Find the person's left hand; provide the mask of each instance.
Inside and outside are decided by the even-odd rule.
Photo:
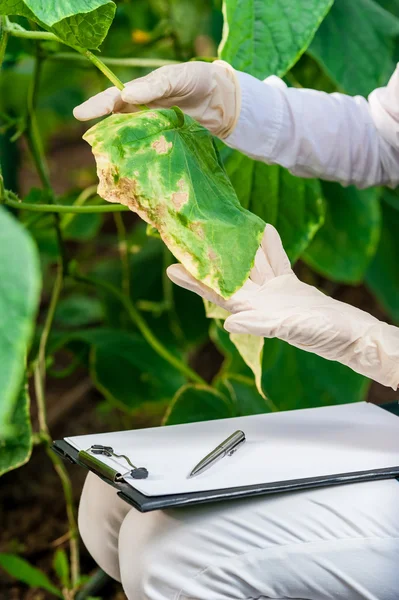
[[[285,341],[296,347],[328,359],[337,361],[350,367],[355,371],[396,389],[399,384],[399,329],[379,321],[368,313],[327,296],[315,288],[300,281],[293,272],[278,233],[274,227],[267,224],[262,242],[255,259],[255,265],[247,282],[228,300],[223,299],[206,286],[194,279],[181,264],[168,267],[167,274],[174,283],[195,292],[204,298],[225,309],[232,314],[225,320],[225,329],[232,333],[243,333],[269,338],[275,337]]]

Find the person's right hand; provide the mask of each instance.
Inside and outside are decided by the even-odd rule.
[[[137,105],[146,105],[152,108],[168,108],[175,105],[202,124],[218,137],[225,138],[233,131],[239,115],[241,100],[240,86],[234,69],[222,60],[209,63],[197,61],[161,67],[148,75],[129,82],[122,91],[112,87],[94,96],[74,109],[74,115],[78,120],[85,121],[115,112],[134,112],[138,110]]]

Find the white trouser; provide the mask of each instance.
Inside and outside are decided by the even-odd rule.
[[[338,600],[399,600],[399,482],[391,480],[350,485],[280,495],[158,511],[142,514],[117,497],[115,490],[90,473],[83,489],[79,513],[79,528],[85,544],[92,556],[104,571],[121,582],[129,600],[263,600],[267,599]]]

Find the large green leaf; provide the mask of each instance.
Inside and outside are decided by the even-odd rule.
[[[334,280],[346,283],[359,283],[363,278],[368,265],[376,250],[380,234],[380,206],[379,199],[380,191],[375,188],[361,191],[353,187],[344,188],[337,183],[323,183],[322,188],[327,204],[327,209],[324,226],[317,232],[313,240],[305,252],[304,257],[306,261],[313,269]]]
[[[208,386],[198,385],[186,385],[178,391],[167,411],[163,420],[163,425],[170,425],[226,418],[237,416],[234,404],[229,397]]]
[[[269,400],[260,394],[253,380],[241,375],[227,373],[226,376],[219,378],[216,382],[217,389],[226,396],[231,398],[232,403],[236,406],[237,416],[243,416],[271,412],[275,408]]]
[[[116,5],[111,0],[63,0],[58,2],[54,0],[0,0],[0,14],[7,15],[20,15],[36,22],[45,29],[55,34],[68,45],[86,48],[98,48],[105,37],[112,22],[115,13]]]
[[[267,397],[281,410],[299,409],[353,402],[364,400],[370,383],[367,379],[339,363],[323,359],[312,353],[305,352],[277,339],[265,339],[263,358],[263,364],[262,387]]]
[[[249,275],[265,226],[263,221],[241,207],[233,188],[221,165],[219,156],[208,131],[178,109],[153,110],[131,114],[115,114],[102,121],[89,130],[84,137],[91,145],[97,161],[97,170],[100,181],[98,193],[107,200],[124,204],[139,214],[144,220],[157,229],[166,244],[192,275],[226,298],[240,288]]]
[[[291,67],[305,50],[311,41],[318,27],[332,5],[333,0],[224,0],[223,6],[224,12],[224,26],[223,37],[219,50],[220,57],[230,63],[237,69],[248,73],[262,79],[272,74],[281,76]]]
[[[379,245],[376,253],[368,269],[366,276],[366,281],[368,286],[382,305],[395,321],[399,324],[399,215],[399,211],[392,207],[389,203],[382,202],[383,221],[382,230]],[[385,195],[391,193],[386,190]]]
[[[300,256],[324,221],[325,205],[319,181],[312,179],[301,179],[290,174],[288,170],[276,165],[271,166],[251,159],[236,151],[223,147],[221,153],[227,172],[234,186],[240,202],[264,221],[275,226],[280,234],[286,251],[292,263]]]
[[[396,49],[399,33],[399,19],[385,10],[373,0],[336,0],[329,14],[322,24],[309,49],[310,53],[323,65],[327,72],[343,90],[351,94],[358,94],[367,95],[374,89],[386,83],[395,66]]]
[[[14,411],[14,406],[21,388],[27,353],[39,299],[40,285],[40,276],[38,255],[34,245],[29,235],[6,209],[0,207],[0,364],[0,387],[1,391],[0,404],[0,438],[9,423]]]
[[[50,581],[45,573],[29,564],[27,561],[14,554],[0,553],[0,568],[4,569],[9,575],[33,588],[40,588],[45,590],[58,597],[62,598],[63,596],[60,590],[57,589]]]
[[[29,410],[30,401],[26,387],[24,386],[19,395],[10,424],[10,435],[3,439],[0,438],[0,476],[11,470],[15,469],[23,465],[29,460],[32,449],[32,431]]]
[[[91,348],[90,366],[91,374],[94,384],[106,398],[123,410],[130,412],[134,412],[145,405],[163,402],[173,397],[175,393],[186,381],[184,376],[156,353],[140,334],[113,329],[100,327],[93,329],[81,330],[65,336],[52,343],[51,348],[53,352],[66,345],[74,347],[79,344],[77,350],[81,352],[81,344],[87,345]],[[175,349],[168,347],[169,352],[175,353]]]

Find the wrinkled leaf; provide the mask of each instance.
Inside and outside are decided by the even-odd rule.
[[[399,263],[398,259],[399,255],[399,211],[394,209],[390,204],[383,202],[382,204],[383,222],[379,245],[376,253],[368,269],[366,276],[366,281],[368,286],[379,301],[393,319],[399,324]],[[384,198],[387,194],[391,195],[391,192],[385,191]]]
[[[249,275],[265,226],[263,221],[241,207],[230,182],[223,168],[209,132],[192,119],[176,109],[148,111],[131,114],[115,114],[102,121],[90,129],[83,137],[90,143],[97,162],[97,170],[100,182],[98,193],[108,201],[125,204],[158,230],[163,241],[192,275],[226,298],[240,288]]]
[[[270,0],[266,1],[250,0],[224,0],[223,6],[224,12],[224,24],[223,37],[219,50],[219,56],[237,69],[243,71],[262,79],[272,74],[281,76],[295,63],[310,43],[317,29],[333,3],[333,0]]]
[[[29,411],[30,399],[25,385],[19,394],[9,428],[10,435],[3,439],[0,438],[0,476],[23,465],[29,460],[32,450],[32,431]]]
[[[86,48],[98,48],[105,37],[112,22],[116,6],[111,0],[63,0],[59,2],[52,0],[47,1],[41,0],[0,0],[0,14],[7,15],[20,15],[34,21],[48,31],[52,32],[68,45]]]
[[[369,380],[337,362],[325,360],[312,353],[303,351],[277,339],[265,339],[263,355],[263,363],[262,386],[267,397],[281,410],[299,409],[355,402],[364,400],[370,384]]]
[[[307,263],[316,271],[336,281],[347,283],[359,283],[363,278],[368,265],[376,250],[380,234],[380,205],[379,201],[380,191],[375,188],[360,191],[354,187],[345,188],[335,183],[323,183],[322,187],[324,196],[327,202],[327,211],[324,225],[316,234],[313,240],[305,251],[304,257]]]
[[[40,287],[40,275],[38,255],[35,247],[29,235],[7,210],[0,207],[0,342],[0,387],[1,391],[0,404],[0,436],[3,433],[13,414],[15,404],[21,387],[27,353],[32,331],[39,299]]]
[[[168,408],[163,420],[163,425],[171,425],[227,418],[237,416],[234,404],[230,399],[211,387],[200,385],[186,385],[179,390]]]
[[[399,33],[399,19],[385,10],[373,0],[335,0],[330,12],[320,27],[309,49],[310,54],[315,57],[325,69],[331,78],[345,91],[351,94],[358,94],[367,95],[374,89],[385,84],[395,67],[396,49]]]
[[[319,181],[312,179],[301,179],[290,174],[288,170],[275,165],[271,166],[251,159],[224,146],[221,151],[226,170],[234,186],[240,202],[264,221],[276,227],[282,239],[284,247],[292,263],[300,256],[324,221],[325,205]]]
[[[0,553],[0,568],[4,569],[9,575],[33,588],[40,588],[45,590],[58,597],[62,598],[63,597],[61,593],[51,582],[45,574],[45,573],[31,565],[25,560],[16,555],[5,553]]]

